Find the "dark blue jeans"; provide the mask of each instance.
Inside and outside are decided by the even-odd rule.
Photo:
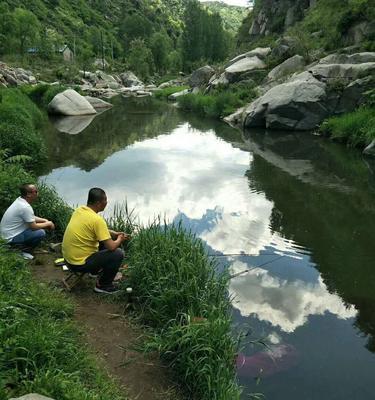
[[[14,245],[18,247],[25,247],[33,249],[34,248],[39,244],[46,235],[45,230],[41,229],[35,230],[30,229],[26,229],[26,230],[12,238],[10,242],[11,245]]]
[[[112,251],[105,249],[92,254],[86,260],[85,265],[74,265],[68,264],[69,268],[73,271],[82,272],[88,272],[96,275],[99,274],[99,278],[98,280],[99,286],[107,286],[111,285],[119,269],[124,258],[124,253],[121,249],[117,248],[116,250]]]

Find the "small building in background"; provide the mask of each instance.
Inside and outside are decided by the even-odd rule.
[[[65,45],[59,48],[58,48],[57,52],[62,55],[63,60],[67,62],[72,62],[74,58],[74,54],[72,50],[67,46],[69,45]]]

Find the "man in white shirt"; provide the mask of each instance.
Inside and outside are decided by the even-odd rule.
[[[55,228],[53,222],[46,219],[35,216],[31,204],[38,198],[38,191],[35,185],[31,184],[24,184],[20,186],[20,192],[21,196],[16,199],[5,212],[0,223],[0,234],[4,240],[11,245],[15,245],[24,248],[34,249],[41,241],[45,236],[45,229],[50,230],[54,230]],[[22,254],[26,258],[32,259],[33,255],[26,253]]]

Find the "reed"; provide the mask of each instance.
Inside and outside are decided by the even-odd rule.
[[[140,227],[132,241],[129,257],[129,279],[134,292],[136,307],[145,323],[154,329],[154,335],[149,339],[146,350],[159,352],[162,359],[171,366],[176,377],[190,398],[216,400],[239,399],[240,389],[236,383],[234,362],[237,351],[237,341],[232,337],[231,330],[230,301],[227,290],[229,274],[217,272],[217,263],[208,257],[202,241],[190,232],[186,231],[180,224],[164,225],[159,220],[147,227]]]

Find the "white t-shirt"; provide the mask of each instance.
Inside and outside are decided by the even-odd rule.
[[[24,231],[29,228],[29,224],[35,221],[35,217],[34,212],[30,204],[22,197],[18,197],[10,206],[5,212],[1,220],[0,225],[0,233],[3,239],[9,242],[13,238]]]

